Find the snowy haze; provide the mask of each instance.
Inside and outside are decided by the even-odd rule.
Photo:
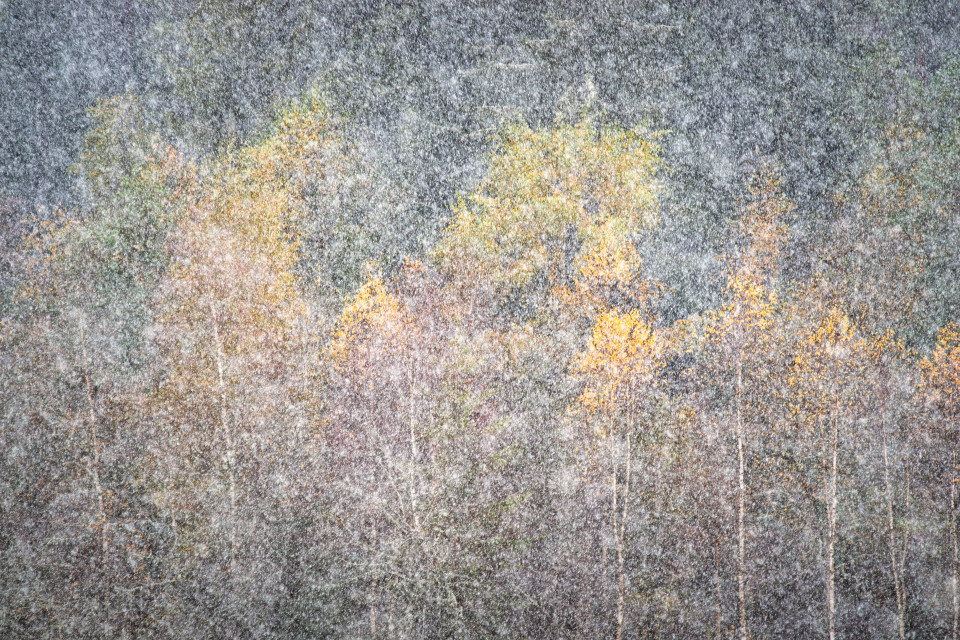
[[[0,14],[0,638],[960,638],[960,326],[960,7],[952,2],[366,2],[206,0],[3,0]]]

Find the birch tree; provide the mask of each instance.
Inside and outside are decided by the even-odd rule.
[[[923,389],[939,415],[938,433],[948,444],[950,461],[945,479],[949,487],[950,502],[949,517],[951,572],[952,620],[951,637],[956,639],[960,630],[960,596],[958,582],[960,578],[960,544],[957,531],[957,501],[958,451],[960,444],[958,434],[958,417],[960,413],[960,329],[955,323],[945,327],[938,333],[936,345],[932,354],[921,362],[923,378]]]
[[[779,181],[769,173],[756,177],[738,223],[735,241],[739,247],[725,256],[727,271],[726,304],[707,319],[706,333],[707,347],[713,355],[722,377],[718,380],[724,385],[722,405],[716,418],[728,423],[736,443],[737,511],[737,569],[738,633],[742,640],[749,638],[748,620],[747,513],[748,496],[747,471],[748,441],[764,390],[764,364],[776,351],[778,291],[777,287],[778,265],[786,239],[786,221],[794,206],[781,195]]]
[[[638,418],[642,420],[644,404],[649,404],[653,395],[662,348],[661,337],[639,313],[635,310],[627,313],[609,312],[598,318],[588,349],[574,363],[574,370],[587,384],[576,405],[593,427],[598,447],[608,447],[606,468],[611,489],[610,523],[616,554],[617,579],[616,640],[623,638],[626,614],[625,596],[628,583],[625,566],[627,524],[630,518],[633,453],[634,442],[640,438],[643,426],[638,424]]]

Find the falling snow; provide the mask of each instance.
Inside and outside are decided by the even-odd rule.
[[[960,7],[948,2],[515,2],[264,0],[0,0],[0,638],[738,638],[960,638],[960,119]]]

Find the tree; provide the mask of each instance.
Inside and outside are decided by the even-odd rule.
[[[572,508],[586,519],[582,527],[551,529],[532,519],[529,525],[544,530],[538,576],[532,576],[546,591],[528,596],[561,607],[567,597],[583,601],[572,625],[583,633],[600,633],[607,621],[607,583],[575,563],[592,561],[583,537],[604,536],[605,526],[596,531],[592,522],[607,497],[596,496],[586,485],[569,486],[565,466],[579,464],[567,446],[580,443],[581,434],[569,434],[562,423],[551,429],[564,408],[574,404],[583,384],[573,372],[589,341],[592,324],[646,310],[655,285],[645,279],[636,240],[657,223],[660,161],[656,137],[606,126],[587,118],[574,125],[558,123],[553,129],[533,130],[519,123],[504,129],[484,181],[455,207],[455,215],[434,253],[451,295],[451,310],[473,335],[492,334],[505,348],[506,361],[497,392],[512,399],[512,421],[520,427],[519,440],[538,445],[528,453],[530,482],[536,483],[535,502],[543,520],[560,516]],[[627,613],[627,510],[620,487],[616,489],[615,544],[619,548],[617,625],[621,634]],[[596,600],[568,588],[557,588],[555,575],[581,575],[581,592],[598,585]],[[559,625],[557,616],[544,620],[560,637],[571,628]],[[613,458],[619,462],[623,453],[615,447]],[[606,560],[607,544],[602,544],[602,556]],[[597,616],[587,613],[596,605]],[[597,328],[599,341],[605,329]]]
[[[35,599],[24,603],[21,633],[41,633],[40,615],[52,621],[48,628],[73,633],[131,634],[153,625],[159,616],[154,589],[163,576],[158,563],[165,541],[150,525],[152,507],[143,490],[139,452],[148,444],[136,391],[149,369],[152,355],[142,332],[149,321],[147,302],[165,265],[159,250],[171,219],[176,216],[178,191],[191,181],[191,169],[171,147],[145,129],[136,100],[120,98],[102,103],[91,113],[97,125],[87,137],[79,168],[90,197],[78,211],[57,211],[56,216],[30,222],[32,232],[24,236],[17,264],[22,268],[4,334],[4,359],[22,382],[4,390],[4,436],[11,450],[23,452],[12,463],[17,484],[14,491],[34,513],[38,527],[11,532],[9,562],[18,565]]]
[[[487,636],[502,624],[505,597],[514,597],[504,573],[518,564],[524,542],[514,534],[512,522],[526,500],[525,488],[514,481],[519,446],[488,386],[494,371],[500,369],[498,349],[483,335],[471,335],[451,320],[437,276],[418,263],[411,263],[391,283],[373,274],[344,308],[327,348],[322,435],[336,476],[337,514],[357,537],[343,541],[352,563],[350,579],[362,595],[358,604],[368,613],[368,635],[446,635]]]
[[[589,347],[574,363],[573,371],[586,381],[585,389],[577,401],[577,408],[594,425],[595,437],[609,442],[609,470],[612,489],[611,506],[611,523],[617,558],[617,594],[616,639],[622,639],[625,616],[625,535],[629,515],[632,454],[632,442],[638,438],[636,420],[644,404],[649,404],[656,379],[662,348],[661,337],[641,315],[638,310],[627,313],[609,312],[598,317]],[[624,466],[621,489],[620,470],[621,460]]]
[[[303,504],[303,485],[298,476],[311,468],[311,450],[306,435],[310,402],[306,348],[312,339],[297,277],[299,238],[297,223],[304,211],[295,176],[313,167],[321,170],[327,122],[321,107],[315,104],[290,111],[278,123],[274,135],[256,145],[228,154],[206,171],[165,246],[169,264],[156,297],[157,384],[151,395],[158,438],[152,461],[155,499],[175,536],[177,573],[194,584],[194,597],[225,607],[229,618],[218,621],[209,610],[198,612],[197,624],[223,625],[222,633],[245,636],[261,626],[270,604],[279,600],[285,585],[256,577],[287,560],[271,552],[255,554],[263,535],[281,535],[291,514],[285,504]]]
[[[888,443],[888,425],[898,414],[893,405],[897,398],[896,388],[897,378],[902,376],[907,354],[902,342],[895,339],[891,330],[884,334],[865,342],[865,355],[868,359],[866,376],[873,381],[872,395],[878,400],[874,406],[879,415],[879,428],[881,435],[883,464],[884,498],[886,511],[887,537],[897,610],[899,637],[903,640],[906,636],[907,594],[905,572],[907,549],[908,527],[903,524],[902,543],[897,540],[897,528],[895,523],[894,496],[890,447]],[[909,506],[909,467],[907,473],[906,501]]]
[[[828,636],[832,639],[836,636],[836,560],[839,460],[841,443],[850,433],[861,401],[863,372],[869,354],[865,353],[865,343],[855,326],[843,312],[832,306],[818,306],[815,300],[806,299],[802,302],[811,311],[794,360],[792,383],[795,389],[793,398],[802,421],[809,427],[817,430],[820,447],[823,489],[823,502],[826,508],[826,551],[825,568],[827,627]]]
[[[786,239],[786,220],[794,208],[781,194],[779,182],[771,173],[757,175],[751,189],[751,198],[744,206],[737,228],[740,247],[726,256],[727,276],[727,301],[721,309],[709,316],[705,332],[708,348],[716,359],[725,387],[723,394],[722,419],[729,421],[736,441],[737,469],[738,616],[740,637],[745,640],[750,636],[747,624],[746,505],[747,496],[746,467],[748,421],[757,417],[766,376],[766,362],[776,358],[778,289],[777,285],[778,265]]]
[[[661,164],[655,137],[608,127],[586,119],[575,125],[562,125],[538,132],[518,124],[505,129],[484,181],[454,209],[456,215],[435,251],[441,267],[460,291],[505,307],[509,315],[520,318],[534,314],[536,304],[561,303],[579,315],[608,304],[626,305],[647,294],[639,268],[641,260],[634,243],[636,235],[657,223],[657,200],[660,189],[656,176]]]
[[[957,436],[957,420],[960,415],[960,329],[955,325],[948,325],[939,332],[935,349],[932,354],[921,362],[921,369],[923,376],[923,389],[941,417],[942,422],[937,429],[950,446],[950,472],[947,479],[950,487],[950,536],[952,548],[952,577],[951,582],[953,625],[952,623],[952,637],[957,638],[960,627],[960,596],[958,592],[958,574],[960,574],[960,545],[957,532],[957,456],[960,440]]]

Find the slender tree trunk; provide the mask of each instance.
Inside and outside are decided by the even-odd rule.
[[[891,566],[893,573],[894,588],[898,612],[898,632],[900,640],[905,640],[905,602],[906,596],[903,586],[901,565],[898,566],[896,537],[893,508],[893,493],[890,479],[886,421],[886,388],[881,395],[881,425],[883,449],[885,490],[887,511]]]
[[[905,524],[903,528],[903,535],[899,572],[900,570],[901,587],[904,599],[904,606],[906,607],[905,563],[906,556],[909,537],[909,527]],[[911,476],[909,466],[905,471],[904,514],[905,521],[909,522],[911,510]]]
[[[227,447],[227,464],[230,513],[230,573],[235,574],[236,567],[237,541],[236,533],[237,525],[237,508],[236,471],[236,451],[233,431],[228,417],[227,402],[227,392],[224,377],[224,354],[218,328],[218,319],[212,302],[210,307],[215,349],[220,397],[220,414],[221,424]]]
[[[395,603],[391,594],[390,599],[390,603],[388,612],[387,627],[387,632],[388,638],[395,638],[394,623],[393,621],[394,617]]]
[[[618,502],[619,487],[618,482],[619,464],[618,466],[616,439],[613,430],[613,425],[611,420],[611,430],[609,434],[611,459],[613,471],[612,476],[612,526],[615,546],[618,552],[618,568],[619,566],[620,550],[618,518],[619,509]],[[617,628],[616,635],[619,640],[621,632],[620,621],[620,611],[618,605],[617,618]],[[606,590],[606,584],[604,586]]]
[[[599,540],[601,551],[601,574],[602,590],[606,591],[607,561],[607,546],[601,534]]]
[[[633,418],[632,413],[626,437],[626,463],[623,495],[619,531],[615,531],[617,542],[618,566],[618,597],[617,620],[617,640],[621,640],[625,615],[625,576],[624,555],[625,529],[628,512],[628,504],[631,476],[631,437],[633,426]]]
[[[824,504],[827,511],[829,520],[830,503],[829,476],[828,451],[827,453],[828,433],[824,421],[820,419],[819,424],[821,452],[821,471],[823,495]],[[829,590],[826,586],[829,582],[825,574],[825,600],[829,600]]]
[[[412,513],[415,527],[418,533],[422,532],[419,520],[419,513],[418,502],[416,494],[416,486],[418,479],[415,472],[416,466],[419,459],[419,449],[416,434],[416,416],[415,412],[413,378],[412,363],[409,363],[407,368],[408,386],[408,413],[410,448],[411,450],[411,459],[409,467],[410,472],[408,485],[409,489]]]
[[[951,529],[951,537],[953,550],[952,577],[953,619],[952,640],[957,640],[960,627],[960,598],[958,598],[958,569],[960,569],[960,547],[958,543],[956,513],[957,450],[952,451],[952,463],[950,477],[950,485],[951,507],[950,515]]]
[[[613,525],[615,531],[616,523],[616,513],[617,503],[616,486],[617,464],[613,444],[613,421],[608,412],[606,419],[611,446],[611,462],[613,469],[612,479],[613,487],[612,502],[613,500],[612,511],[614,520]],[[601,529],[598,532],[598,536],[601,553],[601,592],[605,592],[607,587],[607,572],[608,548]]]
[[[714,636],[716,640],[720,640],[723,636],[722,621],[721,595],[722,593],[721,589],[720,558],[720,544],[721,538],[718,534],[715,540],[714,559],[715,577],[715,632]]]
[[[736,403],[738,467],[738,604],[740,624],[740,634],[741,640],[748,640],[749,633],[746,620],[745,587],[745,576],[746,572],[745,561],[745,489],[744,432],[742,417],[742,351],[737,362],[737,394]]]
[[[411,462],[416,463],[419,457],[419,453],[416,435],[416,419],[415,412],[412,364],[409,364],[407,368],[408,386],[408,408],[409,430],[409,435],[411,451]]]
[[[827,585],[828,629],[830,640],[835,640],[835,616],[836,612],[835,597],[835,552],[836,530],[837,495],[838,443],[839,419],[839,401],[838,398],[835,402],[835,407],[832,434],[831,438],[832,448],[831,454],[832,458],[830,472],[829,487],[828,514],[828,581]]]
[[[98,436],[98,422],[96,417],[89,372],[89,360],[85,344],[84,326],[82,321],[80,327],[80,335],[81,349],[84,362],[84,376],[88,409],[90,424],[90,433],[92,452],[92,456],[88,461],[88,470],[94,485],[97,507],[97,515],[99,522],[99,530],[103,562],[106,562],[108,550],[107,523],[104,505],[103,490],[100,477],[100,463],[99,452],[100,446]]]

